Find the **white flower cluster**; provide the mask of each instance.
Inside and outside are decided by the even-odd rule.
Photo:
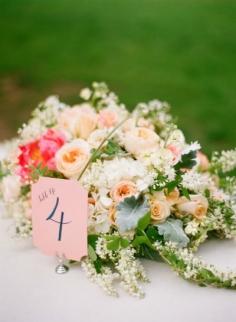
[[[203,173],[199,173],[194,169],[192,170],[187,172],[183,174],[182,179],[182,183],[183,187],[197,193],[201,192],[201,193],[205,191],[206,189],[210,189],[214,184],[209,174]]]
[[[172,116],[168,113],[170,108],[169,104],[166,102],[162,102],[158,100],[153,100],[147,103],[139,103],[136,108],[136,113],[140,114],[145,117],[153,116],[153,113],[155,116],[155,120],[157,124],[158,122],[158,126],[162,127],[171,122],[172,120]]]
[[[58,115],[67,105],[61,102],[60,101],[57,96],[50,96],[35,109],[32,115],[32,119],[26,124],[23,124],[22,128],[18,132],[21,139],[21,143],[28,142],[33,139],[41,135],[48,127],[52,127],[56,124]]]
[[[148,279],[144,270],[143,267],[139,261],[135,259],[134,255],[135,253],[135,249],[128,247],[127,248],[121,249],[119,254],[120,258],[116,264],[116,268],[120,275],[121,283],[121,284],[128,293],[133,296],[141,298],[144,297],[144,293],[138,282],[139,281],[148,282]]]
[[[201,227],[207,227],[211,229],[212,230],[221,231],[224,235],[225,238],[235,238],[236,234],[236,223],[235,225],[236,219],[236,214],[235,212],[231,219],[232,223],[230,224],[226,222],[228,216],[227,214],[225,215],[226,210],[227,212],[227,207],[220,205],[219,206],[215,208],[211,213],[210,211],[208,215],[200,224]],[[232,209],[232,207],[229,208]]]
[[[100,273],[97,273],[93,263],[90,260],[86,259],[82,261],[82,265],[91,281],[97,284],[103,288],[109,295],[117,296],[118,294],[112,285],[114,280],[119,280],[122,287],[132,296],[141,298],[144,297],[144,292],[138,282],[148,282],[148,279],[143,267],[139,261],[134,257],[135,249],[130,247],[120,249],[117,251],[112,251],[107,248],[107,240],[103,237],[99,237],[96,243],[96,254],[102,259],[111,261],[113,264],[113,271],[111,268],[103,267]]]
[[[195,220],[191,220],[190,223],[189,221],[185,228],[185,231],[187,235],[191,235],[194,236],[198,233],[199,223],[198,221],[194,219]]]
[[[154,167],[155,169],[163,173],[170,181],[174,180],[175,176],[175,170],[173,166],[173,154],[169,150],[164,148],[160,148],[155,152],[150,155],[145,161],[148,163],[151,163]]]
[[[98,188],[96,189],[100,192],[100,196],[109,192],[112,187],[118,182],[122,180],[133,180],[138,186],[140,191],[144,190],[152,183],[153,179],[153,175],[148,170],[146,166],[141,162],[137,160],[130,158],[115,158],[112,160],[106,160],[103,162],[98,161],[98,162],[92,164],[90,169],[86,173],[83,177],[82,181],[84,186],[88,188],[92,186]]]
[[[231,171],[235,168],[236,168],[236,149],[233,150],[223,151],[219,154],[220,153],[215,153],[213,156],[212,161],[213,167],[214,165],[219,166],[223,173],[225,173]]]
[[[105,293],[111,296],[118,296],[118,294],[116,290],[113,285],[114,281],[119,278],[119,274],[117,273],[112,272],[112,270],[108,267],[103,267],[101,273],[97,273],[97,272],[92,261],[87,258],[81,261],[81,266],[85,272],[88,278],[94,283],[98,285],[103,289]]]
[[[32,223],[31,218],[29,201],[25,199],[21,198],[16,201],[11,203],[8,203],[5,207],[6,216],[13,217],[17,236],[24,238],[28,237],[32,235]]]

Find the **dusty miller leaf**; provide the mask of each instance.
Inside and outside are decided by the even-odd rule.
[[[125,198],[124,201],[120,202],[117,207],[117,214],[116,223],[120,232],[123,232],[136,228],[140,219],[147,213],[149,209],[147,201],[143,196],[139,196],[138,198],[131,196],[132,197]]]
[[[163,235],[165,241],[169,241],[177,243],[180,247],[186,247],[189,241],[189,239],[185,233],[183,229],[183,224],[181,220],[177,219],[172,219],[170,218],[163,223],[159,224],[156,225],[158,229],[159,234],[162,235]]]

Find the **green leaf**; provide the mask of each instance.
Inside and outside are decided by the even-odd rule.
[[[94,249],[91,245],[88,245],[88,254],[90,259],[94,262],[97,260],[97,255]]]
[[[197,162],[196,161],[196,155],[197,151],[191,151],[187,154],[182,155],[181,161],[176,164],[175,167],[176,170],[180,170],[182,168],[191,169],[195,166]]]
[[[150,216],[150,212],[148,212],[140,219],[139,219],[137,228],[141,230],[145,230],[149,224],[150,222],[151,217]]]
[[[136,247],[142,244],[144,244],[151,248],[153,247],[152,243],[149,240],[147,236],[136,236],[132,243],[133,246]]]
[[[88,244],[91,245],[95,250],[96,248],[96,243],[98,239],[99,236],[94,234],[90,234],[92,235],[88,235]]]
[[[147,200],[141,194],[137,199],[133,196],[124,199],[124,201],[120,202],[117,207],[117,214],[116,223],[120,232],[125,232],[132,229],[136,228],[138,224],[138,222],[149,210],[149,208]]]
[[[185,233],[183,229],[183,224],[181,220],[177,219],[178,220],[169,218],[168,220],[161,224],[158,224],[156,225],[158,229],[159,234],[163,235],[165,241],[171,241],[176,243],[181,247],[186,247],[189,241],[189,239]]]
[[[102,267],[103,265],[101,259],[98,257],[93,263],[97,273],[101,273]]]
[[[104,153],[108,155],[109,156],[113,156],[117,154],[121,151],[120,145],[112,139],[110,139],[105,147],[104,146],[103,153]]]
[[[178,183],[178,181],[176,180],[172,181],[171,181],[166,184],[166,187],[168,191],[168,193],[170,193],[177,187]]]
[[[125,238],[121,238],[120,240],[120,244],[122,248],[127,248],[128,247],[130,243],[128,239]]]
[[[157,261],[159,262],[163,261],[161,257],[157,251],[151,248],[144,244],[141,244],[139,250],[137,254],[137,257],[148,259],[153,261]]]
[[[155,226],[150,225],[147,229],[146,232],[147,237],[148,237],[151,242],[160,241],[164,240],[163,239],[163,235],[162,237],[158,232],[157,227]]]
[[[107,243],[107,248],[110,250],[114,251],[119,249],[120,243],[120,238],[118,237],[119,238],[115,238]]]
[[[180,189],[183,195],[184,196],[188,199],[190,200],[190,196],[188,191],[189,190],[184,187],[180,187],[182,188]]]
[[[21,186],[21,194],[22,196],[26,196],[30,191],[31,189],[31,185],[25,185]]]

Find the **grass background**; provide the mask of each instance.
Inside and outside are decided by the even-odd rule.
[[[15,134],[17,127],[30,116],[30,112],[42,99],[51,94],[59,94],[61,98],[73,104],[78,98],[79,89],[90,84],[94,80],[107,82],[131,110],[137,102],[157,98],[168,101],[172,106],[172,112],[179,118],[179,124],[184,130],[189,140],[199,139],[205,151],[209,152],[214,149],[229,148],[235,146],[236,130],[236,93],[235,89],[236,79],[236,0],[84,0],[0,0],[0,139],[8,138]]]

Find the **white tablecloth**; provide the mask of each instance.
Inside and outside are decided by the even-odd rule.
[[[172,272],[166,264],[147,261],[143,262],[152,283],[145,285],[146,297],[142,300],[132,298],[120,289],[120,298],[112,298],[107,296],[95,285],[89,282],[79,267],[73,267],[66,275],[58,275],[54,273],[56,262],[54,258],[45,256],[33,247],[30,240],[17,240],[12,237],[11,221],[6,219],[0,219],[0,322],[59,322],[63,321],[74,322],[119,322],[152,322],[156,321],[167,322],[220,322],[224,321],[231,322],[236,322],[236,291],[225,290],[210,288],[202,288],[185,281]],[[222,268],[230,267],[236,271],[236,242],[230,241],[210,241],[202,246],[199,253],[210,262]]]
[[[147,261],[143,262],[152,282],[146,285],[146,297],[141,300],[132,298],[121,290],[119,298],[112,298],[107,296],[95,285],[89,282],[79,267],[73,267],[66,275],[58,275],[53,272],[56,262],[54,258],[45,256],[32,246],[30,241],[20,241],[11,237],[11,221],[1,218],[0,223],[0,322],[55,322],[65,321],[88,322],[92,321],[101,322],[112,321],[142,322],[147,321],[152,322],[156,321],[171,322],[211,322],[236,322],[236,291],[199,287],[183,280],[170,270],[166,264]],[[210,241],[200,249],[201,256],[223,268],[230,267],[236,269],[236,243],[232,241]]]

